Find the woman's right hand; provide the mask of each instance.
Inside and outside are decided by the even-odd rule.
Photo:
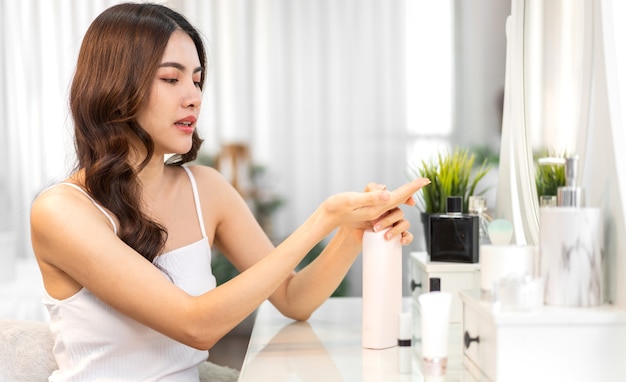
[[[346,192],[333,195],[328,198],[323,204],[324,210],[334,218],[337,226],[375,220],[387,212],[397,207],[402,204],[411,204],[413,194],[423,187],[429,184],[430,180],[426,178],[418,178],[405,184],[392,191],[389,191],[383,188],[369,187],[369,191],[363,192]]]

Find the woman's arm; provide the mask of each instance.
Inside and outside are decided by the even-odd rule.
[[[278,246],[264,253],[265,248],[252,248],[255,244],[263,245],[263,241],[257,238],[258,231],[264,236],[260,228],[250,230],[241,230],[239,224],[245,227],[258,226],[249,222],[250,218],[242,218],[245,204],[237,203],[238,198],[224,199],[222,205],[227,207],[229,218],[219,223],[216,232],[216,243],[226,250],[233,249],[232,253],[227,251],[237,267],[242,264],[253,263],[248,267],[243,266],[241,274],[212,291],[198,298],[202,302],[195,305],[194,317],[201,317],[212,312],[206,307],[211,303],[220,308],[220,325],[226,325],[228,330],[222,333],[215,341],[251,313],[264,300],[268,298],[283,312],[297,319],[305,319],[311,312],[305,312],[306,317],[297,315],[289,306],[294,301],[288,299],[284,292],[285,286],[294,275],[293,270],[311,248],[339,226],[360,224],[361,222],[374,220],[407,200],[425,184],[424,180],[416,180],[392,192],[384,190],[375,190],[363,193],[350,192],[331,196],[318,207],[309,218]],[[247,238],[233,232],[246,232]],[[218,295],[219,303],[214,302]],[[200,326],[201,330],[207,326]]]
[[[332,224],[331,219],[322,212],[315,213],[290,240],[270,253],[246,272],[227,284],[196,297],[187,294],[176,286],[153,265],[120,240],[114,233],[110,224],[101,212],[86,198],[77,191],[68,188],[63,190],[59,187],[48,191],[34,201],[31,211],[32,244],[43,272],[46,289],[54,297],[60,299],[71,297],[83,287],[120,312],[182,343],[201,349],[208,349],[270,296],[293,269],[299,260],[297,254],[306,253],[310,241],[306,232],[326,232]]]
[[[386,236],[387,241],[400,234],[402,245],[409,245],[414,236],[408,231],[410,224],[405,218],[401,209],[396,207],[374,220],[340,227],[323,251],[316,259],[284,283],[284,288],[279,288],[278,292],[284,293],[284,306],[281,310],[285,315],[302,320],[307,319],[335,290],[343,279],[362,250],[362,238],[365,230],[373,230],[377,231],[388,229]],[[368,185],[365,192],[377,188],[377,185]],[[413,206],[414,202],[411,197],[406,203]]]
[[[114,234],[109,222],[87,199],[66,191],[50,190],[33,203],[31,215],[32,243],[39,262],[45,271],[44,282],[48,291],[59,285],[64,285],[66,289],[52,290],[53,296],[68,292],[67,284],[55,282],[62,279],[75,281],[77,287],[83,286],[118,311],[178,341],[200,349],[208,349],[254,310],[264,300],[272,296],[285,281],[293,276],[293,270],[310,249],[338,226],[372,220],[401,203],[421,187],[421,183],[412,182],[399,192],[375,191],[364,193],[347,193],[331,196],[290,236],[274,250],[268,240],[259,240],[257,231],[252,230],[253,241],[261,246],[252,252],[264,255],[244,272],[229,282],[200,296],[190,296],[174,285],[155,267],[123,242]],[[247,218],[238,217],[218,223],[217,235],[231,238],[221,242],[227,247],[247,239],[239,234],[241,227],[231,227],[232,223],[241,222],[245,226],[252,225]],[[241,207],[234,197],[224,200],[225,209],[234,217]],[[244,253],[238,252],[237,259],[246,257]],[[284,308],[286,299],[278,302]],[[248,245],[242,245],[247,250],[254,250]]]
[[[366,193],[347,193],[330,196],[315,213],[325,210],[334,213],[344,208],[349,210],[350,198],[367,194],[387,195],[389,199],[376,207],[376,212],[367,210],[362,206],[355,207],[355,212],[350,213],[350,219],[332,224],[328,229],[322,230],[317,234],[314,229],[300,227],[308,244],[297,252],[289,254],[296,259],[290,263],[290,269],[269,299],[285,316],[304,321],[335,290],[360,252],[363,231],[377,225],[379,230],[390,227],[393,235],[404,235],[405,245],[413,238],[408,231],[409,226],[397,204],[412,203],[412,195],[423,186],[428,184],[428,180],[421,179],[410,183],[392,192],[388,192],[382,187],[371,184],[366,189]],[[217,229],[216,244],[233,264],[243,273],[247,271],[272,251],[272,245],[254,219],[246,205],[233,200],[228,203],[221,203],[222,207],[226,205],[231,213],[220,224]],[[310,249],[338,227],[340,223],[341,227],[319,257],[307,267],[296,274],[293,270]],[[245,232],[246,237],[235,235],[234,231]],[[222,195],[219,200],[229,200],[228,196]],[[365,213],[360,218],[356,211]]]

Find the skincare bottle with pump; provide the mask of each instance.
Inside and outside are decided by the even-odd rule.
[[[578,155],[572,157],[566,158],[565,165],[565,169],[566,185],[558,188],[557,193],[557,205],[560,207],[582,207],[583,193],[581,188],[576,185],[577,181],[577,173]]]

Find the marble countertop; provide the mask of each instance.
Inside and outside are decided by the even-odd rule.
[[[242,368],[239,381],[449,381],[470,381],[462,365],[462,352],[461,325],[451,325],[450,339],[451,343],[448,369],[445,376],[431,376],[423,374],[419,347],[414,340],[412,350],[412,374],[400,374],[398,370],[398,347],[379,350],[364,349],[361,345],[362,301],[360,297],[329,298],[306,322],[297,322],[284,317],[267,301],[258,310],[246,356]],[[410,298],[404,298],[405,311],[410,308]]]

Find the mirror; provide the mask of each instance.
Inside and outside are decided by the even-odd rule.
[[[524,5],[524,37],[525,41],[524,66],[527,126],[529,130],[530,142],[535,153],[542,150],[557,153],[577,154],[582,145],[577,144],[579,132],[584,136],[588,124],[591,89],[593,18],[592,1],[584,0],[558,0],[549,2],[533,0],[525,0]]]
[[[525,23],[526,17],[524,0],[513,0],[511,6],[511,14],[507,20],[506,27],[507,44],[506,59],[505,87],[498,185],[496,200],[496,216],[511,221],[513,225],[513,243],[520,245],[534,245],[538,244],[539,226],[537,207],[537,195],[534,183],[532,146],[529,140],[529,131],[527,127],[526,105],[527,99],[525,91],[526,87],[525,65],[529,57],[524,55],[525,51],[527,29]]]
[[[626,261],[623,256],[618,256],[626,251],[626,213],[624,205],[626,198],[626,185],[622,184],[626,161],[626,140],[623,129],[621,112],[624,108],[619,95],[621,76],[626,77],[623,60],[619,66],[624,34],[614,31],[626,9],[618,1],[564,0],[545,2],[537,0],[512,0],[511,17],[507,20],[507,61],[504,111],[499,184],[497,199],[499,214],[514,222],[516,244],[537,245],[540,223],[538,218],[539,210],[535,187],[533,154],[540,148],[579,155],[578,182],[585,195],[583,206],[598,207],[603,211],[605,231],[607,301],[616,303],[620,308],[626,308],[626,282],[620,275],[626,274]]]
[[[505,92],[505,111],[503,121],[503,138],[501,144],[501,170],[498,194],[498,213],[514,223],[516,244],[538,245],[539,232],[539,209],[535,181],[534,155],[541,152],[581,154],[577,141],[579,134],[584,137],[589,117],[591,75],[592,21],[591,2],[583,0],[560,0],[548,2],[533,0],[513,0],[511,15],[507,23],[507,84]]]

